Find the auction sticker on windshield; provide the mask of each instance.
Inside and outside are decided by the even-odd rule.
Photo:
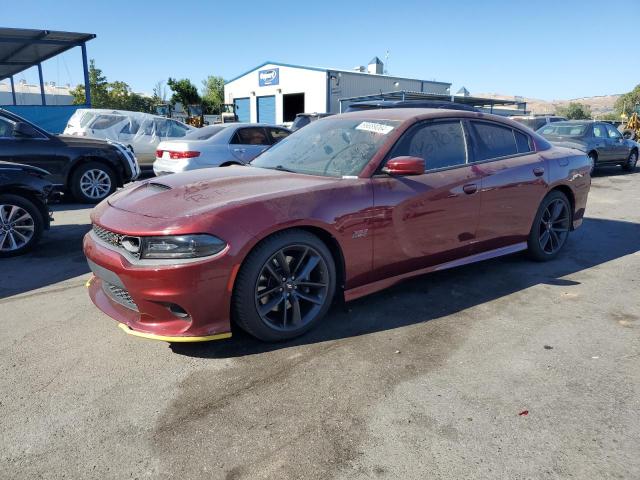
[[[392,131],[394,128],[394,126],[371,122],[365,122],[367,121],[361,123],[354,128],[357,130],[362,130],[385,135]]]

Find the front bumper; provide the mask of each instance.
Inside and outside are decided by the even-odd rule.
[[[133,335],[172,342],[183,341],[206,341],[230,337],[230,303],[234,269],[231,260],[224,255],[193,262],[157,265],[139,265],[112,247],[100,241],[92,231],[84,237],[83,248],[94,276],[87,283],[90,298],[99,309],[125,326],[123,330]]]

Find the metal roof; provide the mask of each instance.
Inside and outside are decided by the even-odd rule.
[[[458,103],[467,104],[476,107],[487,107],[499,105],[526,105],[526,102],[519,102],[512,100],[497,99],[468,96],[455,96],[440,94],[433,94],[422,92],[400,91],[394,91],[392,92],[384,92],[376,94],[347,98],[341,98],[340,101],[356,102],[361,101],[388,100],[434,100],[451,101]]]
[[[95,34],[68,32],[45,30],[4,28],[0,28],[0,80],[10,77],[74,47],[79,46],[94,38]]]
[[[267,65],[273,65],[285,67],[297,68],[307,70],[329,72],[337,72],[358,75],[363,75],[371,77],[388,78],[392,79],[405,80],[419,81],[427,83],[447,85],[451,85],[451,83],[432,80],[423,80],[405,77],[400,77],[392,75],[380,74],[373,74],[351,70],[331,68],[322,68],[318,67],[284,63],[272,61],[267,61],[229,80],[225,81],[225,85],[226,85]]]

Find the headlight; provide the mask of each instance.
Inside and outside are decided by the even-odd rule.
[[[198,234],[194,235],[141,237],[140,254],[140,258],[145,259],[178,259],[203,257],[213,255],[220,252],[226,247],[226,243],[222,240],[214,236],[205,234]]]

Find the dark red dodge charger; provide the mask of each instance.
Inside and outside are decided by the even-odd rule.
[[[231,321],[260,339],[271,342],[300,335],[320,321],[338,294],[348,301],[374,292],[407,278],[527,249],[535,260],[552,260],[566,243],[569,232],[581,224],[590,186],[590,161],[582,152],[551,146],[546,140],[512,121],[491,115],[465,111],[418,109],[389,109],[349,113],[319,120],[278,143],[248,165],[198,170],[135,183],[110,196],[92,211],[93,228],[84,238],[84,250],[94,275],[88,283],[91,298],[101,310],[117,320],[126,333],[169,341],[202,341],[230,337]]]

